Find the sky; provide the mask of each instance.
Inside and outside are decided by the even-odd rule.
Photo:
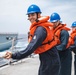
[[[26,14],[27,12],[28,7],[32,4],[35,4],[39,6],[42,12],[42,14],[40,15],[45,16],[51,16],[52,13],[56,12],[60,15],[61,19],[63,22],[64,23],[66,23],[68,27],[71,27],[71,25],[75,20],[76,22],[76,0],[0,0],[0,33],[12,33],[10,32],[22,34],[27,34],[27,33],[29,30],[30,25],[31,25],[29,21],[26,19],[28,18]]]

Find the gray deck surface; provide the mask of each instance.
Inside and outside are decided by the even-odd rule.
[[[21,61],[19,61],[11,65],[8,65],[2,68],[0,68],[0,75],[38,75],[39,62],[38,55],[37,55],[35,56],[33,57],[35,58],[28,58],[24,59]],[[72,67],[72,75],[74,75],[74,67]],[[74,58],[74,57],[73,56],[73,58]],[[73,62],[74,62],[74,61],[73,60]]]

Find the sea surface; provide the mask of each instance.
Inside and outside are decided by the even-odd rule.
[[[18,41],[16,45],[15,45],[13,49],[12,47],[7,50],[4,51],[10,51],[14,52],[24,50],[28,44],[28,42],[27,35],[25,34],[19,34],[18,37]],[[0,58],[0,67],[5,66],[3,65],[9,64],[10,60],[4,59],[5,58]]]

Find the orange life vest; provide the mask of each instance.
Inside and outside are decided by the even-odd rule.
[[[60,33],[62,30],[66,30],[69,31],[70,30],[67,26],[66,28],[66,24],[62,24],[60,25],[56,28],[54,29],[54,33],[56,37],[54,38],[57,39],[58,42],[56,43],[60,44]]]
[[[67,48],[74,44],[74,39],[76,35],[76,30],[74,31],[70,34],[70,35],[68,43]]]
[[[47,34],[46,38],[42,43],[42,45],[37,48],[34,52],[35,54],[39,54],[44,52],[50,49],[56,45],[57,45],[57,41],[53,39],[55,38],[54,37],[53,30],[51,29],[53,25],[51,25],[53,24],[47,21],[49,18],[49,16],[46,17],[44,17],[37,22],[35,22],[31,25],[29,35],[30,35],[29,38],[29,43],[31,41],[33,36],[34,36],[34,33],[37,27],[41,26],[46,29]]]

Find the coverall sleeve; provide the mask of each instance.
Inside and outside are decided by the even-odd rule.
[[[66,49],[67,43],[68,43],[69,35],[68,31],[64,30],[62,30],[60,34],[60,44],[56,46],[56,47],[58,51],[62,51]]]
[[[26,49],[12,54],[12,58],[15,59],[21,59],[26,57],[35,51],[42,43],[45,39],[47,34],[46,35],[46,30],[42,27],[38,27],[35,32],[33,38],[26,48]]]

